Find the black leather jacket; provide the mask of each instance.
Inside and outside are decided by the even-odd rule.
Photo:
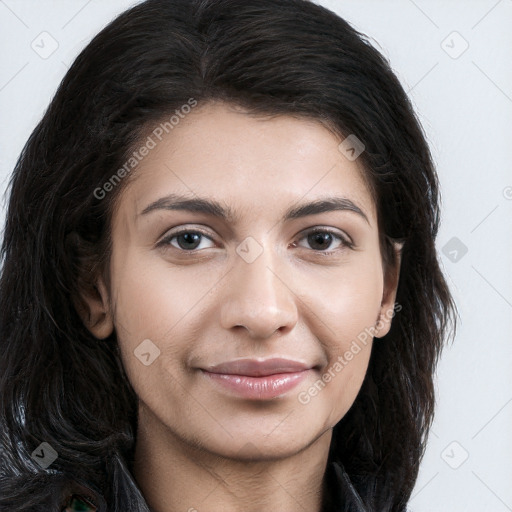
[[[114,491],[116,498],[116,503],[113,511],[111,506],[107,511],[107,506],[103,497],[83,483],[75,481],[65,489],[65,505],[60,511],[72,512],[153,512],[147,504],[133,476],[124,460],[119,457],[117,466],[120,474],[116,475],[115,481],[119,487]],[[326,481],[327,494],[322,512],[368,512],[341,464],[331,461],[327,466]]]

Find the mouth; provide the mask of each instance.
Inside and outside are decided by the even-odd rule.
[[[205,368],[200,368],[201,372],[220,390],[242,398],[254,400],[270,400],[284,395],[295,387],[314,371],[314,366],[290,359],[275,358],[266,360],[248,359],[241,359],[222,363]]]

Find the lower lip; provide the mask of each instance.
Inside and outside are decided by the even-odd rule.
[[[213,373],[203,370],[203,374],[224,389],[234,394],[243,398],[257,400],[266,400],[276,398],[286,393],[303,381],[311,370],[306,370],[290,373],[283,373],[257,377],[253,377],[241,375],[223,374]]]

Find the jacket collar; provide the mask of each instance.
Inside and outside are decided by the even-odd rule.
[[[328,462],[326,470],[326,490],[327,490],[322,512],[369,512],[369,510],[364,504],[361,497],[355,488],[341,462]]]

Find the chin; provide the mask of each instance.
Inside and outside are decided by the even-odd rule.
[[[282,459],[295,455],[311,445],[329,429],[311,431],[295,430],[288,425],[286,431],[276,432],[277,428],[257,431],[252,427],[243,432],[237,431],[232,432],[232,437],[226,434],[222,438],[210,439],[205,445],[206,449],[226,458],[249,461],[266,461]]]

